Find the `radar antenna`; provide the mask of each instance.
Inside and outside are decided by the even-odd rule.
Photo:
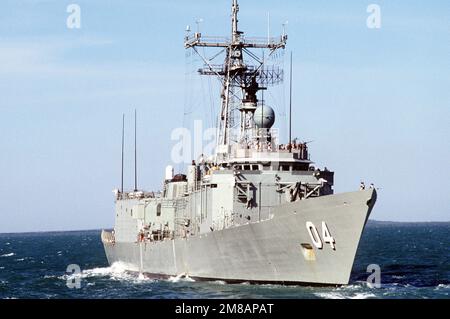
[[[216,156],[225,159],[229,157],[230,145],[236,143],[244,144],[248,142],[255,127],[253,120],[253,114],[258,105],[257,91],[266,90],[268,85],[280,84],[283,80],[283,70],[278,67],[266,65],[264,61],[250,49],[266,49],[270,51],[266,58],[270,57],[276,50],[285,48],[287,36],[284,32],[280,37],[244,37],[244,33],[238,30],[238,17],[239,7],[237,0],[233,0],[231,14],[231,37],[218,37],[204,36],[198,31],[193,34],[187,33],[184,44],[186,49],[192,48],[201,58],[204,63],[204,67],[198,70],[201,75],[216,75],[221,83],[221,97],[222,101],[218,119],[216,146]],[[199,52],[198,47],[215,48],[221,48],[221,51],[209,59]],[[225,61],[221,64],[213,64],[212,61],[223,52],[225,52]],[[244,53],[253,61],[253,65],[248,63],[252,61],[244,60]]]

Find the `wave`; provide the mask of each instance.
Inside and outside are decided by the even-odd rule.
[[[168,281],[174,283],[182,281],[185,282],[194,282],[195,280],[191,278],[187,275],[183,274],[180,274],[176,276],[172,276],[168,278]]]
[[[150,278],[139,272],[136,266],[129,264],[121,262],[115,262],[109,267],[100,267],[89,269],[84,270],[80,273],[66,274],[57,277],[49,275],[44,276],[44,278],[57,278],[65,281],[78,279],[101,278],[105,278],[113,280],[124,281],[128,281],[134,283],[149,283],[154,282],[159,280],[152,278]],[[173,283],[180,282],[195,282],[195,280],[190,277],[183,274],[179,274],[181,275],[170,277],[166,280]],[[88,284],[88,286],[93,284]]]
[[[352,284],[335,288],[330,291],[326,292],[322,292],[314,293],[317,297],[329,299],[361,299],[378,298],[373,292],[367,291],[367,283],[364,281],[357,281]]]
[[[16,255],[15,253],[10,253],[6,254],[0,255],[0,257],[10,257]]]
[[[350,284],[348,285],[335,288],[335,290],[339,291],[342,290],[346,291],[349,290],[354,290],[363,288],[367,287],[367,283],[364,281],[357,281],[359,282],[355,282],[355,284]]]
[[[376,294],[364,292],[356,293],[353,295],[347,295],[343,293],[337,292],[325,292],[321,293],[315,293],[313,294],[321,298],[330,299],[361,299],[376,298]]]
[[[343,294],[335,292],[326,292],[324,293],[314,293],[314,295],[321,298],[330,299],[345,299],[345,296]]]
[[[450,289],[450,284],[440,284],[436,286],[435,289],[435,290],[446,289]]]
[[[348,299],[361,299],[376,298],[377,296],[375,294],[371,293],[357,293],[356,295],[348,297],[350,298]]]
[[[82,279],[95,278],[108,278],[113,280],[124,281],[131,281],[134,283],[151,282],[154,281],[140,274],[136,275],[134,267],[125,263],[119,262],[115,262],[109,267],[99,267],[91,269],[84,270],[80,273],[67,274],[58,277],[59,279],[66,280]]]

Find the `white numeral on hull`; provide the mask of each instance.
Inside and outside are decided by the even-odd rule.
[[[328,228],[326,223],[322,220],[322,233],[323,241],[322,240],[316,227],[312,222],[308,221],[306,223],[306,227],[313,243],[316,247],[316,248],[321,249],[323,248],[323,242],[327,243],[330,244],[331,248],[335,251],[335,241],[331,234],[331,233]]]

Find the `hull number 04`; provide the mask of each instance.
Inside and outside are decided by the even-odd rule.
[[[324,244],[325,243],[330,245],[333,250],[335,250],[335,241],[330,232],[328,228],[326,223],[322,220],[322,239],[320,236],[318,231],[316,227],[312,222],[308,221],[306,223],[306,227],[313,243],[318,249],[322,249]]]

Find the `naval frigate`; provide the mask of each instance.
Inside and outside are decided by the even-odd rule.
[[[135,189],[131,191],[123,191],[123,170],[121,190],[115,190],[115,225],[112,231],[102,231],[101,237],[109,264],[120,262],[130,271],[153,277],[187,276],[197,280],[219,280],[227,282],[272,283],[318,285],[339,285],[348,284],[355,256],[363,230],[376,200],[376,191],[373,187],[334,195],[334,172],[316,167],[311,160],[307,143],[300,143],[290,137],[286,144],[282,144],[274,129],[275,111],[258,97],[258,93],[283,80],[283,69],[267,65],[267,57],[285,48],[288,39],[285,33],[278,37],[250,38],[238,29],[238,2],[233,0],[231,16],[231,37],[208,37],[198,32],[186,34],[184,46],[202,57],[204,64],[198,71],[201,75],[218,77],[221,89],[215,150],[212,156],[203,156],[186,167],[186,174],[174,174],[173,167],[167,166],[162,190],[156,193]],[[225,56],[224,62],[217,66],[202,54],[209,48],[219,49]],[[267,52],[266,58],[259,57],[254,51]],[[123,167],[123,135],[122,131],[122,171]]]

